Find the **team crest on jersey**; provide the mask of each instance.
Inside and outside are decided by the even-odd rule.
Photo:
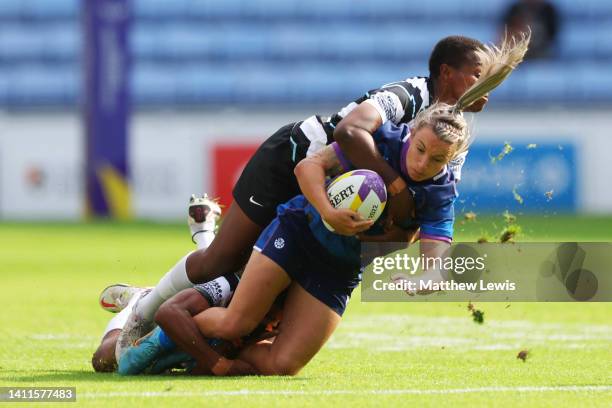
[[[277,238],[274,242],[274,244],[275,248],[280,249],[282,249],[283,248],[285,244],[285,240],[282,238]]]

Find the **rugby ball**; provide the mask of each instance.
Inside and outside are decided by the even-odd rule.
[[[376,172],[369,170],[362,169],[351,171],[343,174],[334,179],[327,187],[327,194],[330,202],[334,208],[349,208],[359,213],[363,219],[367,219],[376,221],[383,212],[387,198],[387,193],[384,181]],[[329,224],[323,221],[326,228],[332,232],[335,230]]]

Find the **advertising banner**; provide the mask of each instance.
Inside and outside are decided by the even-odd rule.
[[[218,144],[212,149],[213,155],[213,186],[214,196],[220,198],[220,203],[228,207],[233,200],[232,195],[233,187],[245,166],[257,149],[259,145],[255,144],[233,145],[228,145]]]
[[[131,0],[97,0],[95,1],[83,1],[83,25],[85,33],[84,50],[84,116],[86,136],[86,177],[87,213],[94,216],[108,216],[120,218],[129,218],[131,214],[127,151],[127,139],[129,108],[128,80],[129,76],[128,37]]]
[[[546,213],[575,211],[577,207],[578,178],[577,169],[579,164],[573,144],[565,142],[553,144],[549,143],[540,143],[536,142],[527,144],[491,143],[476,142],[472,145],[463,168],[461,181],[458,187],[459,199],[456,205],[456,211],[499,212],[505,209],[518,212],[533,212]]]

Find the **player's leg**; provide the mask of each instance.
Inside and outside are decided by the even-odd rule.
[[[279,294],[291,283],[290,278],[282,268],[268,257],[254,250],[232,300],[227,308],[211,308],[195,316],[194,319],[198,327],[204,336],[210,338],[220,338],[230,340],[237,339],[250,333],[261,322]]]
[[[273,343],[260,343],[247,348],[240,355],[240,359],[250,364],[262,375],[295,375],[313,358],[329,338],[340,322],[341,317],[329,307],[311,295],[298,284],[293,282],[290,287],[283,311],[283,317],[279,329],[279,333]]]
[[[196,284],[210,281],[226,274],[240,270],[247,261],[254,243],[261,232],[262,228],[254,222],[234,203],[226,214],[217,234],[208,247],[199,249],[185,256],[163,277],[149,295],[143,298],[136,307],[135,312],[142,320],[151,322],[156,311],[163,302],[182,290],[192,287]],[[207,242],[205,235],[194,234],[194,239],[202,239]]]
[[[116,356],[118,360],[120,354],[137,339],[142,337],[154,328],[154,321],[153,316],[163,302],[182,290],[194,286],[187,276],[186,264],[190,253],[182,258],[167,272],[153,289],[136,304],[117,342]],[[215,232],[215,226],[221,212],[219,204],[205,195],[201,197],[191,196],[188,208],[188,223],[193,240],[198,246],[198,251],[205,251],[214,240]]]
[[[215,238],[207,249],[195,251],[188,256],[186,263],[186,277],[195,284],[211,281],[216,278],[241,269],[247,262],[251,253],[252,247],[263,229],[260,225],[251,220],[238,204],[234,202],[230,206],[223,219]]]
[[[136,313],[146,321],[152,322],[154,313],[163,302],[182,290],[192,287],[195,283],[188,276],[187,271],[190,257],[195,254],[200,253],[204,253],[214,241],[215,235],[215,227],[221,213],[219,205],[214,201],[209,199],[206,194],[202,197],[191,196],[188,208],[188,224],[192,235],[192,239],[198,246],[198,250],[186,255],[165,275],[147,296],[140,300],[136,308]],[[218,276],[204,281],[212,280]]]
[[[265,293],[263,306],[245,301],[235,314],[226,319],[221,327],[217,322],[200,321],[200,330],[217,330],[215,334],[228,339],[243,335],[245,331],[252,330],[254,319],[262,319],[258,307],[269,308],[268,297],[269,288],[281,282],[285,288],[288,282],[292,281],[283,309],[283,316],[279,329],[280,333],[271,344],[259,344],[244,351],[239,357],[250,364],[261,374],[295,375],[322,347],[336,327],[354,288],[358,284],[359,265],[342,261],[329,254],[318,242],[310,229],[306,212],[297,210],[304,197],[298,197],[292,204],[293,211],[286,211],[265,230],[255,246],[262,251],[253,255],[230,307],[248,296],[257,299],[252,293]],[[248,269],[254,259],[261,259],[261,268]],[[253,274],[251,286],[241,286]],[[195,318],[201,317],[216,309],[210,309]],[[215,366],[213,372],[220,374]],[[221,369],[224,362],[220,361]]]
[[[153,325],[153,315],[164,300],[196,283],[206,282],[229,272],[234,272],[241,268],[249,257],[252,246],[262,230],[276,216],[276,206],[299,194],[299,187],[292,172],[297,158],[305,156],[309,141],[297,143],[291,139],[294,123],[282,128],[261,145],[244,170],[233,192],[235,201],[227,213],[215,239],[206,251],[197,251],[182,259],[160,282],[152,292],[139,303],[121,335],[118,345],[117,356],[134,341],[150,330]]]
[[[114,304],[112,310],[116,310],[119,305],[123,307],[108,323],[103,333],[101,343],[95,352],[92,358],[92,364],[95,371],[100,372],[114,372],[118,364],[115,357],[115,350],[117,339],[131,312],[131,309],[138,299],[147,289],[143,288],[130,288],[133,290],[125,290],[125,285],[121,285],[116,288],[108,287],[103,290],[100,299],[100,304],[106,310],[110,309],[105,307],[102,300],[106,300],[108,304]],[[121,296],[122,293],[129,293],[130,297]],[[128,301],[126,305],[123,304],[124,301]]]

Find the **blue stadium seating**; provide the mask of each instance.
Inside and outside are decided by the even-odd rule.
[[[569,83],[573,91],[576,87],[578,95],[569,94],[569,98],[575,98],[579,101],[584,101],[600,103],[610,103],[612,94],[612,77],[610,74],[612,71],[612,64],[604,64],[582,63],[576,66]]]
[[[553,3],[558,6],[560,13],[568,19],[600,19],[612,17],[612,2],[605,0],[555,0]]]
[[[134,54],[137,58],[152,59],[180,59],[185,60],[238,59],[324,60],[335,59],[341,60],[362,59],[374,61],[381,57],[396,60],[427,57],[436,40],[447,35],[461,33],[485,40],[495,39],[495,29],[490,24],[477,24],[467,27],[457,24],[440,27],[422,23],[405,26],[392,25],[379,27],[373,24],[357,26],[346,24],[337,24],[329,27],[311,26],[304,24],[277,24],[272,28],[258,24],[189,24],[169,23],[161,25],[156,23],[140,23],[135,26],[131,41]],[[416,30],[420,35],[414,35]]]
[[[19,62],[25,60],[56,60],[73,61],[78,59],[81,45],[78,24],[55,23],[37,24],[18,22],[20,23],[0,24],[0,60],[11,60]]]
[[[2,0],[0,3],[0,20],[13,19],[24,19],[28,20],[35,19],[41,19],[46,21],[64,19],[74,20],[78,17],[80,2],[83,0]]]
[[[565,59],[579,58],[584,59],[612,59],[612,18],[607,20],[593,22],[589,24],[584,24],[584,22],[574,22],[566,25],[560,35],[560,47],[561,57]]]
[[[524,97],[529,100],[562,101],[568,96],[568,86],[571,82],[571,73],[570,69],[567,65],[559,66],[555,69],[551,69],[551,64],[547,63],[532,62],[528,62],[522,76],[524,77]]]
[[[466,0],[459,2],[455,0],[437,0],[433,2],[424,2],[415,7],[415,3],[392,0],[363,1],[347,0],[310,0],[306,2],[293,0],[226,0],[222,1],[210,0],[135,0],[134,5],[134,12],[137,18],[161,20],[176,19],[195,19],[266,20],[291,19],[328,20],[332,21],[358,19],[376,20],[385,19],[434,19],[481,18],[495,19],[508,2],[504,0]]]
[[[222,0],[134,0],[134,23],[129,45],[134,62],[130,85],[138,106],[188,104],[336,103],[353,99],[368,89],[415,74],[426,75],[428,55],[436,41],[446,35],[461,34],[493,42],[499,35],[499,19],[510,0],[439,0],[419,3],[391,0]],[[0,8],[0,105],[10,107],[41,106],[76,106],[81,86],[82,41],[80,9],[83,0],[1,0]],[[495,94],[494,103],[522,103],[555,102],[567,104],[612,101],[612,0],[555,0],[564,18],[556,58],[524,64]]]
[[[76,104],[78,96],[78,88],[81,78],[79,67],[75,65],[48,65],[44,66],[28,63],[0,70],[0,74],[6,81],[4,90],[5,94],[1,97],[9,106],[22,107],[41,106],[72,105]]]

